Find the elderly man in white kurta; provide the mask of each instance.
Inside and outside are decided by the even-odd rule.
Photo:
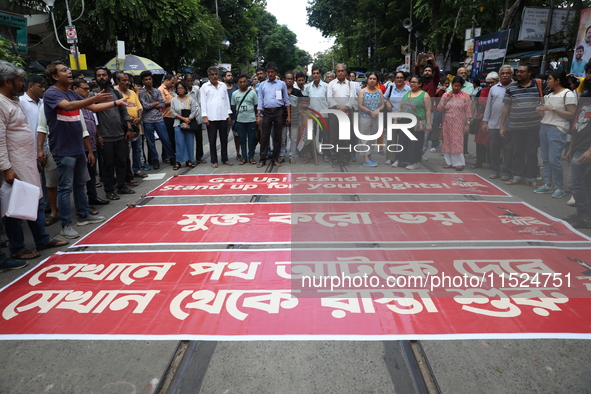
[[[0,169],[6,182],[10,184],[16,179],[39,187],[39,199],[42,195],[39,173],[37,166],[37,152],[35,140],[26,117],[16,98],[23,90],[24,83],[23,79],[24,71],[8,62],[0,61]],[[10,258],[21,260],[33,259],[40,256],[39,252],[26,249],[24,243],[24,236],[22,228],[22,220],[13,218],[4,217],[5,230],[9,241]],[[27,221],[33,235],[37,250],[66,245],[66,241],[51,240],[45,229],[45,217],[43,207],[38,203],[37,221]]]

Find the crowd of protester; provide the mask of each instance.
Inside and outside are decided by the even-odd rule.
[[[564,197],[567,183],[573,195],[568,203],[578,210],[566,220],[576,228],[591,228],[591,135],[586,98],[591,96],[591,64],[586,64],[582,89],[577,89],[580,81],[557,69],[543,80],[534,76],[531,64],[522,64],[515,70],[507,64],[486,76],[485,87],[467,77],[468,71],[462,66],[452,78],[443,77],[433,54],[428,52],[409,74],[399,70],[386,76],[376,72],[365,73],[365,85],[342,63],[326,74],[318,67],[312,67],[311,82],[306,74],[289,72],[280,75],[274,62],[258,68],[255,75],[235,75],[211,66],[207,71],[207,81],[202,84],[198,75],[165,74],[156,89],[151,71],[142,71],[136,84],[132,75],[98,67],[91,83],[59,60],[48,65],[45,76],[29,75],[10,63],[0,61],[0,169],[9,184],[16,178],[41,187],[38,220],[28,221],[37,249],[25,249],[21,220],[3,218],[10,256],[0,255],[1,269],[20,268],[46,248],[63,246],[68,242],[49,238],[44,228],[60,222],[62,236],[70,240],[79,237],[69,213],[72,195],[79,226],[104,222],[96,207],[119,199],[121,194],[133,194],[138,179],[147,177],[146,171],[157,170],[166,162],[175,170],[204,163],[203,130],[211,147],[221,146],[210,150],[211,167],[234,164],[228,153],[229,136],[234,142],[237,164],[264,167],[269,160],[274,166],[321,160],[336,166],[348,166],[359,159],[365,167],[389,166],[418,170],[426,152],[442,152],[445,169],[465,170],[469,136],[475,134],[476,154],[471,169],[489,165],[491,179],[499,179],[509,185],[530,185],[535,193]],[[409,123],[408,113],[413,115],[417,123],[406,132],[380,133],[390,111],[395,123]],[[350,120],[345,140],[339,123],[343,116]],[[562,160],[570,164],[568,183],[564,181]]]

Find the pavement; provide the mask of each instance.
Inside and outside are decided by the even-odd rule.
[[[425,340],[412,344],[422,348],[415,361],[402,341],[281,341],[195,342],[162,341],[0,340],[0,393],[146,393],[161,392],[206,393],[399,393],[426,392],[459,393],[591,393],[591,374],[587,371],[591,357],[591,342],[583,340],[545,339],[497,339],[493,340]],[[549,214],[559,218],[574,212],[566,203],[571,194],[556,200],[547,195],[536,195],[529,186],[507,186],[497,179],[490,181],[513,195],[510,201],[524,201]],[[123,195],[120,200],[98,208],[108,219],[174,174],[170,165],[163,164],[159,171],[148,171],[148,174],[164,173],[163,179],[139,180],[135,195]],[[213,169],[208,162],[188,171],[183,165],[180,172],[189,174],[262,173],[264,169],[248,164],[241,166],[234,160],[234,166]],[[274,172],[339,172],[326,163],[304,165],[301,161],[297,164],[285,164]],[[249,202],[249,195],[218,198],[166,198],[166,204],[217,202]],[[52,251],[42,251],[42,257],[31,261],[25,270],[0,273],[0,287],[6,286],[49,256]],[[363,167],[359,161],[346,169],[351,172],[411,172],[384,165],[385,157],[376,154],[379,165],[376,169]],[[417,171],[443,172],[443,157],[438,153],[426,152],[427,160]],[[414,380],[417,365],[431,374],[435,383],[421,389]],[[467,159],[466,172],[474,172],[488,178],[487,168],[470,170],[473,159]],[[290,201],[290,196],[268,196],[263,199],[269,202]],[[97,224],[75,228],[82,236],[95,229]],[[60,233],[59,223],[46,229],[52,237]],[[373,196],[362,196],[361,201],[371,201]],[[581,230],[585,234],[591,237],[591,230]],[[147,204],[163,203],[154,199]],[[100,197],[104,197],[103,189],[98,189]],[[126,247],[114,247],[109,250],[120,250]],[[461,195],[449,199],[463,199]],[[149,250],[157,247],[140,247]],[[473,143],[469,150],[475,151]]]

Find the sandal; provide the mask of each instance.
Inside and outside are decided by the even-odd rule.
[[[443,168],[447,169],[452,168],[454,167],[451,165],[444,165]]]
[[[210,166],[212,166],[212,168],[217,168],[220,166],[216,163],[214,163]]]
[[[135,172],[134,177],[144,178],[148,177],[148,175],[140,171],[136,173]]]
[[[233,163],[229,161],[226,161],[222,163],[225,165],[232,166],[233,164]]]
[[[29,260],[37,258],[41,256],[41,254],[40,253],[35,251],[31,251],[27,249],[24,249],[10,256],[12,258],[10,259],[19,260]]]
[[[531,182],[526,182],[525,184],[528,186],[530,186],[535,189],[539,188],[545,185],[543,183],[539,184],[535,181]]]
[[[464,166],[456,166],[455,169],[457,171],[462,171],[464,170]]]
[[[93,215],[98,215],[99,213],[99,211],[93,208],[90,208],[89,206],[88,213],[88,214]]]
[[[247,163],[247,160],[241,160],[239,163],[239,165],[243,165]]]
[[[273,165],[277,167],[281,167],[283,165],[279,162],[273,162]]]
[[[482,165],[478,164],[474,164],[469,167],[472,169],[482,168]]]
[[[513,179],[504,183],[507,185],[519,185],[524,184],[524,182],[516,179]]]
[[[45,224],[46,227],[50,226],[54,224],[60,220],[59,217],[55,217],[50,215],[46,217]]]
[[[265,164],[264,162],[259,162],[256,167],[259,168],[261,168],[266,165]]]
[[[250,159],[250,164],[255,165],[257,164],[257,161],[253,159]]]
[[[40,246],[37,246],[37,250],[39,251],[51,248],[64,246],[69,244],[69,242],[64,240],[50,239],[50,241],[44,245]]]
[[[330,162],[330,158],[328,156],[324,156],[323,158],[324,162]]]
[[[296,164],[296,159],[294,158],[290,158],[290,164]]]
[[[207,161],[202,159],[198,159],[200,160],[197,160],[197,162],[202,163],[207,163]]]
[[[173,167],[172,169],[174,170],[178,170],[182,167],[181,166],[180,162],[176,162]]]
[[[195,168],[196,166],[196,164],[189,160],[189,161],[186,162],[186,166],[190,168]]]
[[[138,182],[132,179],[133,180],[127,181],[126,180],[126,184],[130,186],[138,186],[139,184]]]

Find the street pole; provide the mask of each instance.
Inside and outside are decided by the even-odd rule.
[[[74,49],[74,57],[76,68],[76,70],[80,70],[79,57],[79,53],[77,43],[77,33],[73,43]],[[70,13],[69,4],[68,0],[66,0],[66,6],[67,12],[68,24],[69,26],[73,26],[72,18]]]
[[[553,14],[553,7],[554,1],[552,0],[550,2],[550,9],[548,18],[545,30],[544,43],[544,47],[542,61],[540,71],[540,75],[545,75],[547,67],[547,59],[549,43]]]
[[[257,53],[257,68],[260,67],[260,60],[259,43],[259,37],[258,35],[256,39]]]

